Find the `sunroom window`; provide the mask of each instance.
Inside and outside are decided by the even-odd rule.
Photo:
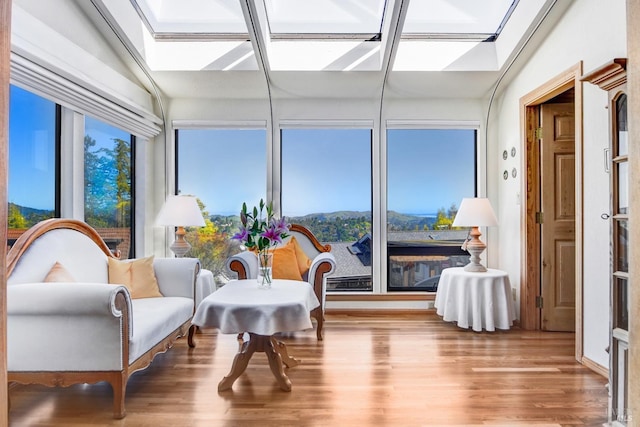
[[[40,221],[49,218],[59,216],[59,156],[58,158],[60,108],[57,104],[11,84],[10,91],[9,137],[8,238],[10,245],[28,228]]]
[[[125,259],[133,256],[133,223],[132,216],[133,208],[133,158],[135,137],[129,133],[86,115],[85,120],[84,155],[84,178],[85,221],[97,231],[105,241],[112,251],[119,253],[121,258]]]
[[[178,129],[175,134],[176,142],[176,188],[178,194],[195,196],[199,201],[205,219],[206,227],[187,229],[187,240],[192,246],[188,256],[198,257],[204,268],[211,270],[218,283],[223,283],[233,278],[225,267],[226,258],[239,250],[238,243],[231,240],[231,236],[237,231],[240,224],[239,214],[244,202],[250,208],[258,205],[260,199],[266,199],[267,161],[267,141],[265,129]]]
[[[469,230],[453,228],[452,223],[462,198],[476,196],[476,131],[472,129],[388,129],[387,134],[387,217],[388,291],[436,291],[440,273],[445,268],[465,265],[469,259],[468,253],[460,248],[467,235]]]
[[[308,129],[282,129],[281,134],[281,153],[282,211],[292,222],[304,225],[311,230],[322,243],[331,245],[333,254],[336,258],[337,270],[328,280],[327,289],[333,291],[369,291],[373,290],[372,281],[372,129]]]

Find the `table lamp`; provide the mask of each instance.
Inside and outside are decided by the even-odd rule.
[[[489,201],[487,198],[463,198],[461,204],[453,222],[452,226],[470,226],[471,230],[469,234],[471,240],[465,242],[462,247],[470,253],[470,262],[464,268],[465,271],[474,272],[486,272],[487,268],[480,263],[480,254],[485,250],[486,246],[479,238],[482,234],[479,230],[479,226],[498,226],[497,219]]]
[[[175,234],[175,241],[171,244],[170,248],[177,258],[182,258],[190,250],[191,246],[185,239],[185,226],[205,226],[205,222],[195,197],[191,196],[174,195],[168,197],[164,205],[156,218],[156,225],[177,227]]]

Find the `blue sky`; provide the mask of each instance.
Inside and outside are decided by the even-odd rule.
[[[8,196],[9,202],[24,206],[40,209],[53,210],[55,206],[55,103],[51,102],[12,85],[10,91],[9,140],[9,189]]]
[[[370,211],[372,194],[371,129],[284,129],[282,133],[282,205],[285,216],[297,216],[312,213],[347,210]],[[459,205],[462,197],[474,197],[475,134],[473,130],[389,130],[387,156],[388,209],[403,213],[432,214],[440,208],[448,208],[453,204]],[[218,129],[214,130],[179,130],[178,152],[178,193],[194,195],[202,200],[210,214],[237,214],[245,200],[250,207],[256,205],[261,198],[266,198],[266,173],[267,135],[264,129]],[[54,209],[55,157],[55,104],[12,85],[11,90],[9,172],[9,202],[40,209]],[[113,146],[112,138],[128,138],[129,134],[87,116],[86,131],[102,146]]]
[[[12,85],[10,89],[9,182],[9,202],[24,206],[38,209],[53,210],[55,206],[55,144],[56,110],[55,103]],[[129,140],[130,134],[115,127],[88,116],[85,117],[85,132],[96,140],[96,150],[102,147],[110,148],[114,146],[113,138]]]
[[[313,213],[346,210],[367,211],[371,209],[371,129],[287,129],[282,131],[282,205],[285,216],[295,216]],[[388,208],[402,213],[433,214],[440,208],[448,209],[452,204],[458,205],[463,197],[473,197],[475,193],[474,167],[475,163],[475,134],[473,130],[390,130],[388,138]],[[204,202],[209,213],[236,214],[245,200],[249,206],[255,205],[266,194],[266,130],[179,130],[178,163],[178,178],[180,194],[194,194]]]

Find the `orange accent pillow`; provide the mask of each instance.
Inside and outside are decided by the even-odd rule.
[[[153,267],[154,256],[149,256],[151,257],[121,261],[114,258],[108,258],[108,267],[109,283],[114,284],[121,284],[127,287],[133,299],[139,298],[162,297],[159,288]]]
[[[308,272],[312,263],[312,260],[308,258],[306,254],[294,236],[292,236],[289,243],[294,246],[300,275],[302,276]]]
[[[277,248],[273,251],[272,270],[273,279],[285,279],[302,281],[303,280],[298,267],[298,262],[294,245],[288,243],[281,248]]]
[[[60,262],[56,262],[49,271],[45,277],[44,282],[76,282],[75,278],[71,274]]]

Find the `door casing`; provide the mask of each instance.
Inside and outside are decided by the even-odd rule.
[[[583,169],[582,104],[582,85],[580,79],[582,75],[582,61],[575,65],[524,96],[520,99],[521,131],[521,168],[523,175],[521,186],[521,263],[520,294],[520,325],[525,330],[539,330],[541,323],[540,311],[536,306],[536,299],[540,290],[541,270],[540,237],[536,220],[539,197],[538,178],[540,171],[537,162],[537,144],[536,131],[539,121],[539,105],[573,88],[575,92],[575,178],[576,215],[575,228],[576,260],[576,319],[575,354],[576,360],[582,362],[583,352],[582,308],[583,278],[583,187],[582,183]]]

